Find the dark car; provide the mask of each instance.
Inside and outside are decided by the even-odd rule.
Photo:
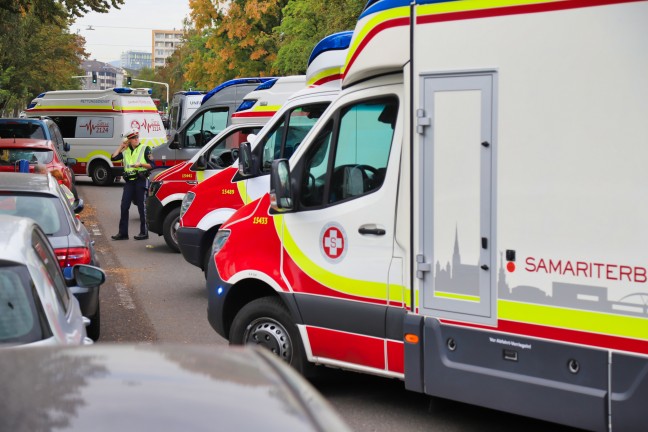
[[[94,242],[86,228],[74,214],[67,197],[55,179],[49,174],[4,173],[0,172],[0,214],[24,217],[28,217],[36,221],[47,236],[54,250],[60,266],[63,269],[72,267],[77,264],[99,265],[94,246]],[[87,329],[88,336],[95,340],[99,339],[100,331],[99,289],[91,290],[76,289],[72,291],[79,301],[83,315],[90,318],[91,322]],[[83,207],[82,200],[77,200],[77,212]]]
[[[24,431],[165,431],[265,431],[317,431],[346,432],[350,430],[322,396],[301,376],[266,350],[248,347],[231,348],[226,346],[98,344],[79,348],[58,347],[0,351],[0,380],[2,387],[0,394],[0,417],[3,430]]]

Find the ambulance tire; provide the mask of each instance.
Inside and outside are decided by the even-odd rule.
[[[90,171],[90,176],[94,184],[104,186],[112,184],[114,179],[110,166],[104,161],[97,161],[91,164]]]
[[[176,252],[180,252],[177,240],[176,232],[180,217],[180,207],[176,207],[169,212],[165,218],[163,222],[163,234],[165,241],[167,245],[172,251]]]
[[[97,341],[100,336],[100,326],[101,328],[100,319],[100,304],[97,304],[97,308],[95,313],[90,319],[90,324],[86,328],[87,336],[91,338],[93,341]]]
[[[230,345],[256,344],[268,349],[292,366],[303,375],[309,376],[313,374],[314,366],[307,361],[304,348],[297,327],[293,321],[288,310],[277,297],[262,297],[247,304],[237,313],[232,323],[229,334],[229,341]]]

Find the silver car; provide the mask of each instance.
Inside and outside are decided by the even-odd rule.
[[[47,236],[53,248],[59,264],[64,269],[71,268],[77,264],[99,265],[91,236],[85,227],[75,215],[83,209],[82,199],[75,201],[72,207],[68,198],[57,182],[51,175],[43,174],[9,173],[0,173],[0,214],[5,214],[31,218],[36,221]],[[88,336],[94,340],[100,337],[100,320],[99,289],[89,291],[76,287],[73,292],[79,301],[82,313],[92,321],[87,329]]]
[[[4,215],[0,215],[0,343],[6,344],[35,345],[71,345],[92,344],[92,340],[86,336],[86,326],[88,319],[83,317],[77,300],[72,294],[67,284],[77,284],[81,289],[96,290],[105,279],[104,271],[96,267],[85,265],[74,266],[68,282],[64,277],[53,250],[43,230],[31,219]]]
[[[232,348],[222,345],[96,345],[82,348],[64,347],[0,351],[0,384],[0,421],[4,431],[120,431],[180,431],[327,432],[346,432],[351,431],[324,398],[304,378],[268,351],[260,348]]]

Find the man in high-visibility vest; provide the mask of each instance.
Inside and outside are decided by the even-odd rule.
[[[128,233],[128,222],[130,205],[132,201],[137,206],[140,218],[140,233],[133,238],[139,240],[148,239],[148,233],[146,223],[145,205],[144,201],[148,186],[148,176],[149,172],[155,165],[150,147],[146,145],[140,145],[139,138],[139,130],[133,129],[127,135],[122,143],[111,156],[112,161],[123,161],[124,170],[123,177],[126,183],[124,187],[121,202],[121,213],[118,233],[112,236],[112,240],[125,240],[129,238]]]

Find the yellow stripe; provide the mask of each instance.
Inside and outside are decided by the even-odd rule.
[[[312,76],[312,78],[307,81],[307,86],[313,85],[316,82],[321,80],[321,79],[341,73],[342,67],[335,67],[327,69],[326,69]]]
[[[199,184],[205,180],[205,172],[203,171],[197,171],[196,174],[196,179]]]
[[[260,112],[277,111],[281,108],[281,104],[276,106],[262,106],[254,107],[250,110],[246,112]]]
[[[97,156],[103,156],[107,158],[108,159],[110,159],[111,155],[111,154],[105,151],[101,150],[96,150],[89,153],[84,157],[79,157],[75,158],[77,161],[82,162],[87,162],[96,157]]]
[[[480,298],[476,296],[465,295],[453,293],[439,291],[435,291],[434,294],[435,297],[447,298],[452,299],[465,301],[476,302],[480,302]]]
[[[568,329],[637,339],[648,340],[648,319],[644,318],[619,315],[607,313],[570,309],[544,305],[522,303],[506,300],[498,300],[498,307],[499,320],[501,319]]]
[[[343,71],[346,71],[346,67],[357,50],[359,45],[371,30],[383,22],[397,18],[409,17],[410,13],[409,6],[404,6],[391,9],[377,13],[365,23],[364,27],[359,32],[357,28],[354,33],[358,35],[352,42],[348,52]]]
[[[283,235],[283,244],[286,250],[293,260],[305,274],[321,284],[339,292],[351,295],[381,300],[387,300],[387,283],[372,282],[348,278],[333,273],[318,266],[305,255],[299,248],[287,228],[284,226]],[[284,217],[275,215],[274,220],[277,231],[281,239],[281,226],[280,221]]]
[[[529,0],[525,1],[513,0],[464,0],[466,1],[454,2],[447,2],[431,4],[428,4],[417,6],[417,16],[424,15],[449,13],[481,10],[505,7],[548,3],[552,3],[565,0]]]

